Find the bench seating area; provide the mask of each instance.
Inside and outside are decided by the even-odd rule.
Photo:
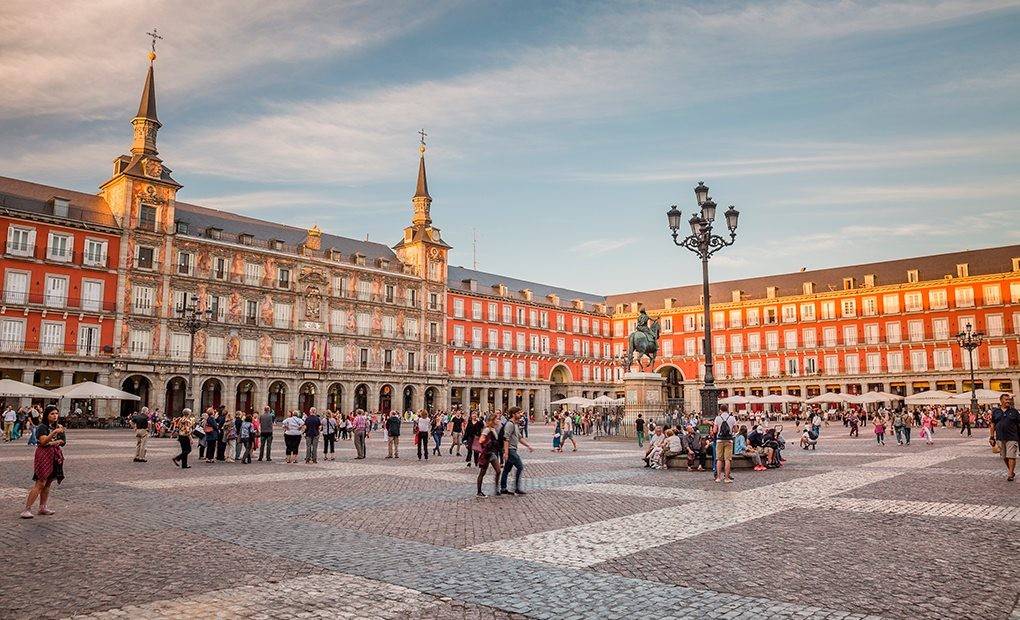
[[[745,454],[734,456],[731,463],[731,470],[744,469],[751,469],[755,466],[753,460]],[[668,458],[666,464],[668,469],[681,469],[686,470],[687,466],[687,461],[686,454]],[[711,463],[707,462],[707,471],[711,472]]]

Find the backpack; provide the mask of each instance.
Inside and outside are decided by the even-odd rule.
[[[498,454],[502,454],[506,440],[505,435],[505,430],[507,422],[504,422],[500,427],[497,437],[496,442],[496,446]]]
[[[732,440],[733,438],[732,429],[731,429],[726,417],[724,417],[720,425],[717,435],[717,440]]]

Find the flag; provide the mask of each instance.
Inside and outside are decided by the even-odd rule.
[[[311,352],[310,367],[314,369],[317,367],[318,359],[318,352],[317,347],[314,341],[310,342],[309,341]]]
[[[324,371],[328,367],[329,355],[329,345],[328,341],[324,337],[322,345],[322,354],[321,358],[322,362],[321,366]]]

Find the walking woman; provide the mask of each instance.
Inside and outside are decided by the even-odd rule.
[[[244,414],[244,418],[241,427],[239,439],[243,448],[243,452],[241,462],[244,464],[250,464],[254,440],[257,435],[253,421],[253,414],[249,412]]]
[[[476,466],[479,462],[479,440],[485,424],[480,420],[477,412],[471,411],[470,415],[463,434],[463,440],[467,448],[467,454],[466,459],[467,467],[471,467],[473,461]]]
[[[206,463],[211,465],[214,461],[219,443],[220,428],[221,426],[220,421],[213,411],[209,411],[204,428],[206,447],[205,451]]]
[[[878,414],[875,419],[874,424],[874,431],[876,439],[876,444],[885,446],[884,440],[885,430],[885,419],[882,414]]]
[[[172,458],[173,463],[184,469],[190,468],[187,461],[188,457],[192,450],[191,434],[193,429],[194,422],[190,409],[185,408],[177,421],[178,427],[178,434],[177,438],[179,442],[181,450],[180,454]]]
[[[925,439],[926,444],[930,445],[934,443],[934,428],[936,424],[936,419],[932,413],[928,411],[925,411],[921,423],[921,433]]]
[[[225,461],[233,463],[237,462],[235,455],[236,446],[238,446],[238,440],[239,430],[235,421],[240,420],[242,414],[238,412],[235,413],[227,413],[224,424],[222,429],[225,441],[224,453]]]
[[[337,437],[338,427],[338,414],[327,410],[323,416],[322,429],[322,433],[324,457],[324,461],[335,461],[335,442]]]
[[[440,446],[445,432],[445,425],[443,422],[443,416],[437,413],[432,420],[432,428],[431,432],[433,440],[433,445],[432,454],[436,456],[441,456]]]
[[[499,495],[499,483],[501,470],[497,454],[498,448],[498,442],[495,430],[496,418],[495,414],[489,414],[486,419],[479,440],[480,450],[477,456],[478,460],[479,473],[476,482],[478,497],[486,497],[482,490],[482,484],[489,467],[494,469],[494,481],[495,495]]]
[[[38,497],[39,503],[38,514],[42,516],[55,514],[47,506],[51,484],[55,479],[59,485],[64,478],[63,466],[64,458],[61,448],[66,442],[65,428],[59,423],[59,412],[57,406],[49,405],[45,410],[37,431],[38,444],[34,458],[34,485],[29,491],[24,512],[20,513],[21,518],[34,518],[31,509]]]
[[[298,463],[298,453],[302,433],[305,427],[301,418],[296,415],[296,412],[292,411],[288,417],[283,421],[284,436],[286,452],[286,457],[285,462],[290,463]]]

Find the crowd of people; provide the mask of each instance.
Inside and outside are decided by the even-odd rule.
[[[782,435],[782,426],[767,428],[759,424],[752,424],[750,430],[746,424],[742,424],[731,414],[723,412],[714,419],[706,432],[700,430],[706,426],[699,418],[688,418],[683,426],[649,425],[650,432],[645,443],[643,429],[639,438],[642,444],[647,443],[644,449],[645,468],[668,470],[671,462],[679,460],[679,467],[686,466],[688,471],[705,471],[710,467],[717,482],[732,483],[732,462],[734,458],[745,458],[750,459],[754,472],[781,467],[785,460],[782,456],[786,443]],[[644,419],[638,418],[635,423],[644,429]]]

